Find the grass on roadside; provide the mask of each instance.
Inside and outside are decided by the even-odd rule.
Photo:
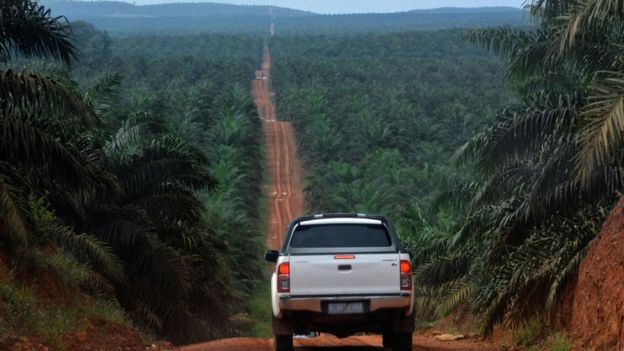
[[[513,335],[515,345],[524,347],[529,351],[542,351],[546,350],[551,351],[569,351],[573,349],[573,345],[566,335],[561,333],[555,333],[546,326],[543,321],[542,321],[537,318],[530,321],[525,325],[515,330]]]
[[[0,341],[14,336],[35,337],[54,349],[65,350],[63,335],[77,331],[85,327],[85,321],[90,319],[107,321],[120,325],[131,325],[128,317],[113,297],[98,293],[98,276],[88,267],[62,252],[50,253],[36,249],[30,251],[20,267],[8,272],[0,281]],[[21,270],[21,275],[29,277],[24,282],[16,278],[16,270]],[[86,286],[93,292],[90,296],[81,292]],[[36,291],[47,291],[42,298]]]
[[[513,341],[515,345],[527,347],[531,347],[536,345],[540,343],[543,339],[546,331],[546,326],[540,319],[536,318],[531,320],[524,325],[518,328],[513,331]]]
[[[270,286],[270,279],[265,275],[264,279],[260,280],[256,285],[253,290],[250,297],[249,306],[250,317],[253,321],[252,326],[249,334],[254,337],[264,338],[268,338],[272,337],[272,322],[271,318],[272,314]]]
[[[549,343],[549,350],[552,351],[568,351],[573,350],[573,346],[572,342],[564,335],[562,334],[555,334],[550,338]]]
[[[120,307],[107,300],[97,300],[93,303],[79,303],[69,306],[51,307],[45,306],[38,302],[36,297],[28,287],[16,285],[11,283],[0,283],[0,303],[3,312],[0,318],[0,340],[11,335],[35,335],[41,337],[45,343],[57,349],[64,349],[62,336],[66,333],[80,329],[84,324],[85,318],[97,318],[120,324],[128,324],[127,317],[123,312]]]

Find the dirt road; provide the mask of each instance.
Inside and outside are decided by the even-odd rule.
[[[296,146],[294,133],[291,123],[277,120],[270,87],[270,75],[271,61],[269,48],[265,46],[263,52],[263,60],[262,69],[256,72],[256,77],[261,78],[252,81],[252,92],[260,117],[263,121],[263,129],[266,142],[266,165],[270,179],[267,187],[269,206],[267,237],[266,246],[272,249],[279,249],[288,222],[293,218],[302,214],[303,202],[300,170],[296,155]],[[362,336],[340,339],[327,335],[316,338],[295,340],[296,351],[319,351],[324,350],[341,351],[380,351],[385,350],[381,345],[381,338],[376,336]],[[235,339],[220,340],[181,348],[182,351],[273,351],[273,343],[271,339],[233,338]],[[414,336],[414,350],[423,351],[496,351],[496,347],[474,340],[465,340],[449,342],[437,341],[427,336]]]
[[[262,68],[255,76],[263,78],[252,81],[252,94],[257,105],[260,118],[264,121],[263,128],[266,144],[266,166],[270,180],[267,189],[269,211],[267,223],[267,248],[278,249],[282,241],[288,223],[292,218],[302,215],[303,207],[302,189],[300,179],[300,171],[296,155],[296,147],[294,131],[291,123],[277,121],[270,85],[270,74],[271,62],[269,50],[266,45],[263,50],[263,61]]]
[[[353,337],[345,339],[338,339],[331,336],[323,336],[319,338],[295,340],[295,347],[296,351],[390,351],[381,346],[381,338],[372,336]],[[272,340],[266,339],[242,338],[233,338],[235,339],[219,340],[199,345],[187,347],[182,349],[184,351],[273,351],[273,344]],[[473,340],[465,340],[449,342],[436,341],[426,336],[414,336],[414,344],[413,351],[496,351],[497,349],[488,344]]]

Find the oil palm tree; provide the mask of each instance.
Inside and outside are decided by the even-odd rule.
[[[496,323],[507,321],[522,321],[541,312],[547,307],[554,311],[566,281],[575,272],[599,223],[604,217],[603,209],[612,206],[624,184],[621,163],[623,159],[622,134],[624,87],[622,57],[623,29],[621,2],[613,0],[561,1],[536,0],[530,9],[539,22],[537,28],[529,30],[505,28],[472,31],[467,39],[486,47],[506,60],[509,80],[519,96],[520,102],[501,111],[493,122],[460,149],[458,159],[474,165],[475,175],[465,189],[472,195],[467,204],[468,214],[462,227],[448,243],[451,253],[471,252],[472,248],[480,248],[470,259],[471,269],[461,272],[446,270],[445,282],[468,274],[475,289],[472,297],[483,310],[485,317],[485,330],[490,332]],[[441,261],[434,268],[439,271],[448,263]]]
[[[28,196],[32,193],[42,196],[49,191],[52,197],[60,197],[64,193],[72,193],[76,196],[86,198],[99,193],[118,191],[114,178],[100,167],[96,161],[95,152],[90,146],[84,132],[98,123],[96,115],[75,90],[52,78],[9,70],[0,74],[0,128],[2,132],[0,140],[0,216],[5,220],[6,238],[15,242],[26,242],[33,225],[27,202]],[[51,17],[49,11],[33,2],[25,0],[8,0],[0,3],[0,59],[7,62],[16,57],[54,58],[68,65],[77,55],[69,35],[69,27],[64,19]]]
[[[74,225],[109,245],[123,262],[129,279],[116,285],[117,296],[123,306],[145,325],[161,332],[175,340],[201,340],[222,330],[215,321],[228,315],[227,304],[228,279],[224,276],[225,266],[218,258],[224,246],[206,226],[203,220],[205,208],[197,193],[212,189],[214,182],[207,170],[208,160],[202,151],[169,133],[165,121],[146,114],[139,113],[129,117],[103,147],[101,163],[117,177],[121,190],[118,196],[84,202],[81,210],[86,216],[73,219]]]
[[[70,37],[70,26],[63,17],[53,17],[50,10],[45,8],[30,0],[5,0],[0,5],[0,60],[5,61],[16,55],[32,58],[40,58],[45,57],[58,59],[66,64],[70,64],[71,60],[77,58],[77,53]]]

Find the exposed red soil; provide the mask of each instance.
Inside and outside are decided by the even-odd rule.
[[[39,304],[46,307],[57,307],[70,306],[76,303],[88,300],[88,296],[77,289],[68,287],[59,276],[57,272],[49,269],[39,269],[38,271],[22,270],[18,270],[15,274],[15,281],[27,286],[33,291]],[[51,255],[57,253],[48,247],[45,251]]]
[[[117,350],[145,350],[145,345],[139,334],[135,330],[131,329],[126,326],[112,323],[108,321],[100,319],[87,319],[81,329],[65,335],[63,337],[64,342],[70,350],[85,350],[94,351]]]
[[[267,188],[269,214],[267,222],[267,231],[268,235],[266,243],[268,248],[278,249],[282,243],[284,234],[289,221],[303,213],[303,194],[300,179],[300,170],[296,155],[296,147],[294,131],[291,123],[278,121],[276,116],[275,109],[271,96],[270,83],[270,75],[271,61],[269,49],[266,45],[263,50],[263,62],[261,71],[257,72],[256,76],[262,76],[266,79],[252,81],[252,94],[257,107],[260,118],[264,121],[263,130],[266,143],[266,167],[269,172],[270,181]]]
[[[125,326],[112,323],[104,320],[90,319],[86,319],[81,329],[62,336],[63,343],[62,350],[75,351],[137,351],[152,350],[156,351],[169,350],[175,350],[169,343],[160,343],[146,347],[140,336],[136,331]],[[23,351],[53,351],[58,349],[53,346],[48,345],[39,337],[35,335],[27,336],[11,336],[5,339],[0,342],[0,350]]]
[[[0,247],[0,284],[8,284],[25,287],[34,293],[38,308],[45,309],[59,309],[87,305],[94,303],[90,296],[73,287],[66,285],[54,271],[43,269],[33,271],[18,269],[15,274],[9,270],[5,253]],[[145,350],[146,346],[139,333],[134,329],[126,325],[116,323],[103,319],[85,316],[78,328],[59,336],[62,350],[73,351],[80,351]],[[59,345],[50,345],[46,343],[46,339],[38,335],[17,330],[9,330],[7,335],[0,336],[0,350],[29,351],[51,351],[59,349]],[[169,350],[174,348],[167,344],[158,344],[153,350]],[[0,296],[0,320],[2,317],[4,302]],[[53,248],[47,248],[43,251],[53,254]]]
[[[387,349],[383,348],[381,342],[381,338],[377,336],[360,336],[343,339],[338,339],[329,335],[324,335],[316,338],[295,340],[295,346],[298,351],[316,351],[331,350],[336,351],[340,350],[345,351],[382,351]],[[268,339],[236,338],[237,339],[219,340],[199,345],[182,348],[181,351],[236,351],[240,350],[251,351],[273,351],[273,345],[272,340]],[[496,351],[497,349],[491,345],[480,341],[471,339],[445,342],[436,340],[428,336],[414,336],[414,351]]]
[[[624,199],[622,199],[605,223],[599,236],[591,246],[587,255],[580,267],[578,277],[569,290],[570,294],[566,297],[568,305],[564,309],[564,321],[571,335],[577,342],[578,349],[585,350],[624,350]]]

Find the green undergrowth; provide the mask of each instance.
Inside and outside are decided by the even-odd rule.
[[[88,283],[95,287],[93,272],[87,267],[60,252],[55,254],[48,254],[34,249],[19,267],[15,267],[0,279],[0,343],[10,337],[27,337],[42,343],[56,350],[65,350],[69,347],[64,344],[63,338],[65,334],[79,331],[86,326],[86,320],[104,320],[115,324],[130,325],[129,319],[116,301],[102,292],[93,291],[94,295],[90,296],[79,291],[79,286],[84,288]],[[15,277],[28,276],[26,281]],[[41,294],[35,293],[42,290]]]
[[[515,345],[527,347],[532,347],[540,343],[543,339],[546,332],[546,326],[542,321],[537,319],[533,319],[522,326],[513,331],[513,341]]]
[[[251,336],[256,337],[267,338],[272,336],[272,325],[271,314],[272,316],[271,304],[270,281],[266,272],[264,279],[260,280],[256,285],[252,291],[249,302],[249,308],[250,316],[253,322],[253,323],[249,332]]]
[[[561,334],[556,334],[550,338],[549,343],[549,350],[552,351],[569,351],[573,349],[573,345],[572,343],[565,335]]]
[[[34,336],[41,339],[45,344],[61,350],[65,349],[62,338],[64,334],[78,330],[84,325],[84,320],[90,318],[101,319],[120,324],[125,324],[127,320],[120,308],[111,302],[104,300],[97,300],[92,303],[81,303],[55,307],[47,306],[37,299],[30,288],[10,283],[0,283],[0,293],[1,307],[3,312],[0,317],[0,341],[10,336]]]
[[[568,351],[573,350],[573,345],[566,335],[562,333],[555,332],[548,327],[544,322],[538,319],[533,319],[524,325],[516,329],[513,333],[513,341],[516,346],[524,347],[527,351]]]
[[[556,333],[526,349],[529,351],[570,351],[574,349],[573,344],[568,338],[568,337],[563,334]]]

